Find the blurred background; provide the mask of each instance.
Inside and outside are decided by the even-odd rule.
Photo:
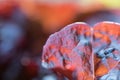
[[[42,48],[50,34],[54,33],[54,32],[58,31],[65,26],[74,22],[85,22],[92,26],[96,23],[97,23],[101,21],[109,21],[120,22],[120,0],[0,0],[0,80],[58,80],[57,76],[51,70],[47,70],[45,69],[41,66],[41,62]]]

